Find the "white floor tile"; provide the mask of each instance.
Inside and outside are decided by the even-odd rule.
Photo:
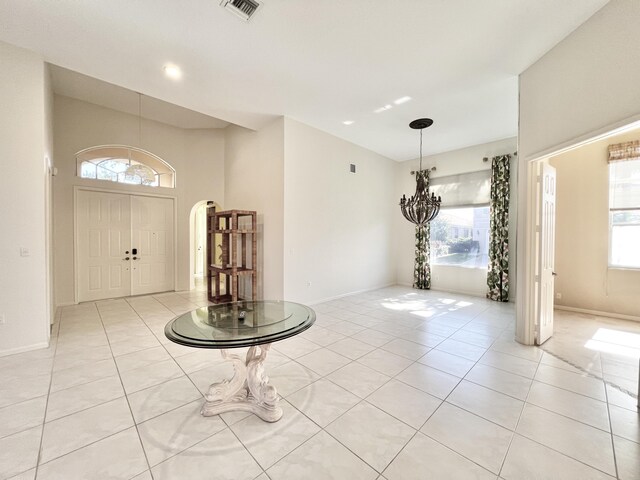
[[[611,435],[603,431],[532,405],[526,405],[517,428],[517,433],[529,438],[611,475],[615,475]]]
[[[635,442],[640,444],[640,413],[637,411],[632,411],[612,405],[610,405],[609,410],[613,434]]]
[[[634,480],[640,478],[640,444],[625,439],[614,435],[614,440],[616,459],[618,470],[618,475],[621,480]]]
[[[303,356],[297,358],[296,361],[306,367],[310,369],[321,376],[327,375],[351,362],[349,358],[343,356],[327,348],[321,348]]]
[[[38,480],[71,480],[102,479],[129,479],[147,470],[148,466],[135,428],[131,428],[58,458],[39,467],[38,472]]]
[[[136,392],[128,396],[129,403],[136,423],[140,423],[149,419],[196,400],[204,402],[201,392],[195,387],[188,377],[184,376],[155,386],[142,390]]]
[[[387,480],[421,480],[425,479],[450,480],[495,480],[495,475],[423,434],[419,432],[404,448],[383,473]]]
[[[2,438],[43,424],[47,397],[43,396],[34,399],[0,408],[0,438]]]
[[[107,403],[46,423],[44,427],[40,462],[45,463],[60,456],[112,435],[133,425],[133,420],[126,399],[123,397]]]
[[[365,461],[377,471],[381,473],[416,432],[410,427],[366,402],[362,402],[328,426],[325,430],[353,452]],[[384,431],[384,435],[379,434]]]
[[[127,394],[133,393],[155,385],[163,383],[169,380],[184,376],[184,372],[180,368],[173,359],[171,359],[120,373],[124,387]]]
[[[492,350],[490,350],[480,358],[479,363],[501,369],[511,373],[527,377],[528,378],[533,378],[539,365],[535,362]]]
[[[271,467],[267,473],[272,480],[288,480],[292,479],[321,480],[351,479],[356,480],[373,480],[378,478],[378,474],[364,462],[332,437],[322,430],[315,436]]]
[[[428,352],[431,348],[418,343],[399,338],[391,341],[385,344],[381,347],[384,350],[414,361],[421,357]]]
[[[154,480],[209,480],[214,472],[217,479],[224,480],[252,480],[260,474],[262,470],[255,461],[229,429],[225,429],[183,452],[152,468]]]
[[[433,349],[417,361],[420,363],[429,366],[461,378],[465,376],[470,369],[475,365],[474,361],[436,349]]]
[[[413,363],[411,360],[384,350],[378,349],[358,359],[357,362],[367,366],[379,372],[389,376],[393,376],[396,375]]]
[[[36,466],[42,431],[42,427],[38,426],[0,439],[0,470],[1,478],[8,478],[31,469]]]
[[[438,345],[435,349],[442,351],[468,359],[476,362],[483,356],[486,351],[485,347],[481,347],[467,343],[451,339],[447,339]]]
[[[152,467],[202,441],[226,427],[225,423],[217,416],[203,417],[200,413],[202,402],[196,401],[163,414],[138,425],[138,431],[151,468]]]
[[[230,426],[232,430],[263,469],[267,469],[321,430],[320,428],[285,401],[281,401],[280,405],[283,410],[283,416],[278,422],[270,423],[264,421],[254,415],[248,417]]]
[[[51,421],[56,419],[124,396],[124,392],[120,378],[118,375],[102,379],[61,390],[50,394],[47,405],[46,420]]]
[[[320,348],[322,348],[317,344],[301,337],[293,337],[273,344],[273,349],[286,356],[293,359],[300,357]]]
[[[530,393],[527,402],[584,423],[606,431],[610,431],[609,420],[609,415],[606,403],[592,398],[581,395],[550,385],[534,381],[531,387]]]
[[[476,384],[463,380],[447,398],[447,402],[457,406],[477,415],[500,425],[510,430],[516,429],[515,428],[524,405],[522,401]]]
[[[415,363],[396,376],[396,379],[441,399],[445,399],[462,379],[419,363]]]
[[[0,408],[35,398],[47,395],[49,388],[51,375],[40,375],[42,376],[21,378],[3,382],[0,391]]]
[[[570,372],[566,370],[553,367],[546,365],[541,365],[535,375],[535,380],[549,384],[603,401],[606,401],[604,385],[603,381],[595,378]]]
[[[275,387],[279,395],[286,397],[291,394],[312,383],[320,378],[318,374],[294,361],[291,361],[271,369],[265,369],[269,379],[269,383]]]
[[[500,476],[506,480],[552,480],[569,479],[592,480],[613,480],[613,477],[544,446],[516,434],[507,455],[504,466]]]
[[[522,400],[525,400],[528,394],[532,380],[529,378],[507,372],[507,371],[485,365],[478,363],[466,375],[464,379]]]
[[[422,432],[458,453],[473,461],[492,472],[498,474],[508,449],[512,436],[512,432],[482,418],[445,402],[438,409],[421,429]]]
[[[54,372],[51,381],[51,392],[55,392],[64,389],[112,376],[118,374],[114,360],[111,358],[103,360],[89,363],[84,363],[78,366]]]
[[[349,409],[358,403],[361,399],[357,396],[328,380],[321,379],[287,397],[287,401],[320,426],[324,427],[333,421]]]
[[[406,423],[415,429],[419,429],[433,413],[443,401],[422,391],[396,380],[391,380],[366,398],[368,402],[396,418]]]
[[[327,378],[348,391],[362,398],[366,397],[390,380],[388,376],[356,362],[352,362],[344,367],[330,374]]]
[[[346,338],[332,344],[327,348],[352,360],[354,360],[376,349],[375,347],[364,342],[353,338]]]

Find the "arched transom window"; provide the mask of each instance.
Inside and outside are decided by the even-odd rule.
[[[77,173],[79,177],[127,184],[175,188],[175,170],[167,163],[159,157],[149,152],[134,147],[122,146],[100,146],[86,149],[76,153]]]

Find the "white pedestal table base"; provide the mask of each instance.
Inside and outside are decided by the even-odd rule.
[[[279,405],[279,398],[275,387],[268,384],[269,378],[265,375],[263,365],[271,344],[251,346],[244,360],[238,355],[229,353],[228,349],[221,349],[221,354],[224,359],[233,363],[234,369],[234,374],[232,378],[211,385],[205,397],[205,402],[200,413],[204,416],[211,416],[231,411],[245,411],[253,413],[266,422],[276,422],[281,418],[283,413]]]

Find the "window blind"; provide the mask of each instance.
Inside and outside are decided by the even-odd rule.
[[[617,210],[640,209],[640,156],[636,161],[616,161],[609,164],[609,207],[613,210]]]
[[[481,171],[434,178],[430,180],[429,191],[442,198],[442,207],[461,207],[488,204],[490,199],[490,184],[491,170],[483,170]]]

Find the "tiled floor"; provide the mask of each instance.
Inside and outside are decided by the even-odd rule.
[[[50,349],[0,358],[0,479],[78,479],[231,479],[390,479],[636,479],[640,478],[640,425],[634,394],[637,390],[640,324],[556,311],[556,335],[541,348],[523,346],[513,341],[514,307],[477,298],[393,287],[316,305],[317,322],[308,332],[274,345],[266,362],[267,373],[283,398],[284,417],[273,425],[241,412],[205,418],[198,414],[207,385],[233,373],[217,352],[187,348],[167,342],[163,326],[177,314],[206,304],[204,292],[184,292],[89,303],[60,309]]]

